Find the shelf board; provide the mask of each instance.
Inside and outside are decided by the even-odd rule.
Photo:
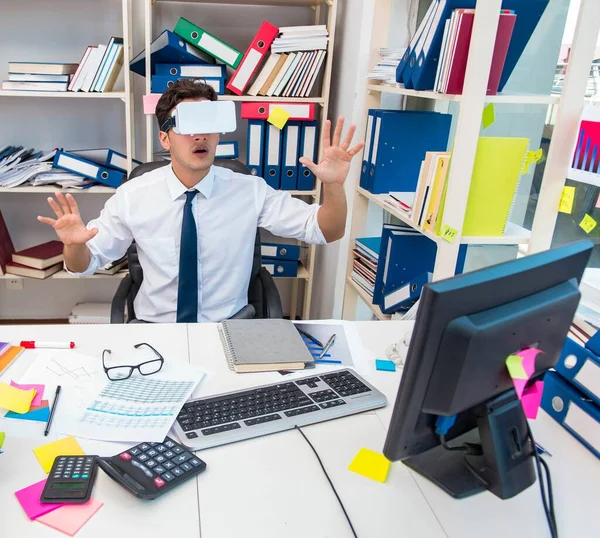
[[[383,314],[380,308],[372,303],[372,297],[362,288],[350,277],[348,277],[347,280],[348,285],[356,291],[363,301],[371,310],[374,314],[379,320],[390,320],[392,316]]]
[[[96,279],[109,279],[122,280],[129,272],[119,272],[113,275],[96,274],[85,277],[79,277],[69,274],[64,269],[58,272],[45,279],[40,279],[9,274],[7,274],[0,276],[0,280],[15,279],[31,280],[35,281],[48,280],[57,280],[78,279],[83,280]]]
[[[444,94],[432,91],[421,91],[406,89],[403,85],[379,84],[367,84],[367,90],[375,92],[388,93],[438,100],[454,102],[458,102],[462,101],[462,95]],[[559,102],[561,96],[555,95],[538,95],[540,94],[507,95],[499,94],[497,95],[486,96],[486,102],[502,104],[555,104]]]
[[[0,90],[0,97],[24,97],[65,98],[109,99],[126,99],[126,92],[105,92],[101,93],[93,92],[55,92],[33,91],[8,91]]]
[[[58,192],[65,194],[67,193],[78,194],[114,194],[117,189],[104,186],[94,186],[87,189],[63,188],[52,186],[24,186],[22,187],[8,188],[0,187],[0,193],[17,193],[40,194],[51,194]]]
[[[505,235],[488,237],[478,236],[463,236],[461,239],[461,244],[474,245],[526,245],[530,242],[531,232],[525,228],[509,222],[506,227]],[[387,212],[421,233],[436,243],[441,243],[443,239],[431,232],[422,230],[420,227],[416,226],[408,216],[385,201],[389,195],[385,194],[375,195],[360,187],[357,187],[357,192],[364,197],[381,207]]]
[[[252,5],[287,6],[291,7],[314,6],[325,4],[329,0],[155,0],[156,2],[185,3],[199,3],[197,4],[206,3],[215,4],[238,5]]]

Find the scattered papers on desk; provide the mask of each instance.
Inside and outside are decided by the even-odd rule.
[[[38,447],[33,450],[45,473],[48,473],[51,469],[55,458],[62,455],[70,455],[74,456],[79,455],[85,455],[84,451],[74,437],[67,437]]]
[[[361,448],[351,463],[348,468],[351,471],[371,479],[382,483],[386,481],[391,463],[384,455],[365,448]]]
[[[30,520],[33,520],[41,516],[57,509],[65,504],[43,504],[39,501],[47,479],[41,481],[15,492],[15,495]]]
[[[25,391],[11,386],[5,383],[0,382],[0,408],[6,409],[13,412],[22,414],[28,412],[31,406],[31,403],[35,396],[36,391],[33,389]]]
[[[73,504],[75,505],[66,504],[51,512],[41,516],[35,520],[54,529],[62,532],[70,536],[74,536],[91,518],[103,505],[103,503],[92,498],[87,502],[83,504]]]

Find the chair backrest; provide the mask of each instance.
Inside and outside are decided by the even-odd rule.
[[[259,229],[257,229],[255,240],[253,259],[250,281],[248,292],[248,302],[254,306],[257,313],[263,312],[262,284],[261,286],[259,276],[261,268],[261,242]],[[134,241],[128,250],[128,256],[129,270],[132,281],[132,289],[127,302],[128,311],[133,313],[133,300],[137,294],[141,285],[143,278],[143,272],[139,260],[136,245]],[[171,161],[156,161],[147,163],[143,163],[134,168],[127,178],[126,181],[134,178],[161,167],[169,165]],[[235,172],[247,175],[251,174],[250,170],[243,163],[236,159],[215,159],[214,165],[227,168]]]

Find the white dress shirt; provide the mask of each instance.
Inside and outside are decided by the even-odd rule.
[[[198,322],[216,322],[230,317],[246,305],[257,227],[265,228],[277,236],[299,239],[308,243],[321,244],[326,242],[317,222],[318,204],[309,205],[285,192],[272,189],[262,178],[240,174],[225,168],[213,166],[206,177],[193,187],[199,191],[192,203],[198,238]],[[144,275],[143,282],[134,302],[136,317],[149,322],[176,322],[180,240],[186,189],[168,164],[124,183],[107,202],[99,217],[89,222],[87,228],[98,227],[99,233],[87,243],[92,255],[90,264],[84,272],[75,274],[81,276],[91,275],[100,267],[123,256],[134,239]]]

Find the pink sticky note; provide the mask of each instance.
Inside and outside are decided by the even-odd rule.
[[[149,115],[154,115],[155,111],[158,101],[162,94],[154,93],[148,94],[143,96],[143,108],[144,114]]]
[[[33,520],[41,516],[57,509],[65,505],[61,504],[42,504],[39,500],[46,482],[46,479],[15,492],[15,495],[30,520]]]
[[[536,419],[541,403],[544,385],[544,381],[536,381],[533,386],[524,391],[521,398],[521,402],[526,416],[529,419]]]
[[[521,399],[523,393],[528,380],[522,379],[514,379],[513,377],[513,382],[518,398]]]
[[[87,503],[76,505],[65,505],[54,511],[38,518],[37,521],[46,525],[54,529],[62,532],[70,536],[74,536],[104,504],[94,499],[90,499]]]
[[[31,406],[34,407],[38,407],[42,405],[42,401],[45,388],[45,385],[39,384],[19,384],[11,381],[10,385],[19,389],[26,390],[35,389],[36,393],[32,401]]]
[[[518,353],[516,355],[523,357],[522,365],[529,379],[535,372],[535,360],[538,354],[542,352],[540,351],[542,350],[529,348]]]
[[[596,208],[600,208],[600,195],[599,195],[595,206]]]

